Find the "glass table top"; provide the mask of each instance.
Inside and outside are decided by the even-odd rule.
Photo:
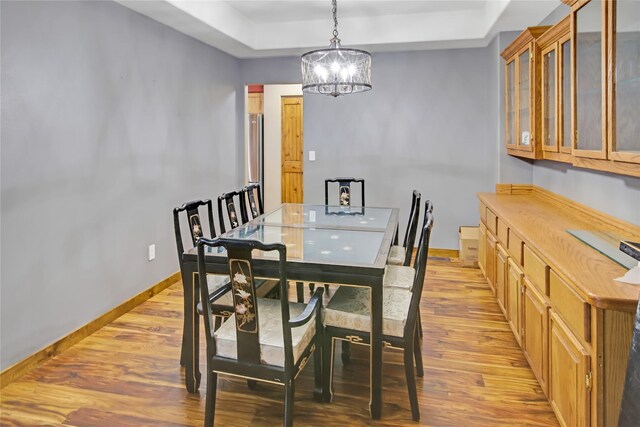
[[[361,207],[349,207],[316,205],[284,204],[279,208],[259,218],[258,221],[267,225],[279,225],[326,228],[374,229],[384,230],[388,225],[393,209],[389,208]]]
[[[385,231],[365,230],[331,229],[310,227],[306,228],[271,225],[257,223],[245,225],[225,233],[223,237],[257,240],[267,244],[276,243],[286,244],[288,261],[297,261],[324,264],[366,265],[375,265],[385,236]],[[260,251],[253,250],[254,258],[277,258],[277,252],[264,253]],[[206,247],[206,254],[225,254],[224,249]]]
[[[614,234],[600,231],[578,230],[565,230],[570,234],[579,240],[596,250],[627,269],[630,269],[637,265],[638,262],[630,256],[619,250],[620,240],[628,240]]]

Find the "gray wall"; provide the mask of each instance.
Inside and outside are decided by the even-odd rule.
[[[112,2],[0,2],[1,51],[1,274],[0,278],[1,370],[92,320],[177,270],[170,210],[175,206],[190,199],[210,197],[241,185],[243,175],[244,83],[301,83],[299,57],[238,60]],[[305,150],[316,150],[317,162],[305,162],[305,201],[316,202],[323,200],[323,179],[335,175],[358,175],[367,179],[367,205],[401,206],[403,232],[411,189],[417,188],[434,201],[437,221],[432,247],[457,248],[457,226],[478,223],[476,191],[492,191],[496,182],[531,182],[630,221],[640,223],[640,183],[638,179],[587,171],[552,162],[530,162],[507,156],[504,150],[504,68],[499,53],[518,33],[502,33],[487,48],[374,54],[372,92],[335,99],[305,95]],[[147,263],[147,244],[157,244],[157,260]],[[550,24],[566,14],[560,9],[548,18]]]
[[[236,107],[243,104],[244,89],[238,80],[240,61],[112,2],[15,2],[1,1],[1,155],[1,370],[11,365],[92,320],[178,270],[170,209],[190,199],[210,197],[240,184],[242,175],[228,164],[241,166],[241,115],[236,115]],[[157,259],[147,262],[147,244],[157,244]]]
[[[432,246],[439,248],[458,248],[457,226],[478,223],[475,192],[492,190],[494,184],[493,157],[496,118],[489,107],[490,98],[497,89],[497,80],[488,74],[493,60],[487,49],[459,49],[397,53],[373,54],[373,91],[337,98],[304,95],[304,151],[315,150],[317,162],[309,162],[305,156],[304,172],[305,202],[321,202],[324,198],[324,178],[331,176],[358,176],[367,179],[367,206],[397,206],[401,208],[401,229],[403,233],[409,209],[411,189],[416,188],[434,202],[437,224],[434,228]],[[245,83],[300,83],[299,58],[286,58],[242,61],[242,77]]]

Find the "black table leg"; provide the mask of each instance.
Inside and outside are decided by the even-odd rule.
[[[370,413],[372,418],[377,420],[381,418],[382,402],[382,353],[383,349],[382,336],[382,277],[374,284],[372,284],[371,293],[371,316],[372,320],[371,345],[371,390]]]
[[[189,392],[193,393],[197,392],[200,383],[201,375],[199,371],[199,320],[198,315],[195,309],[196,305],[199,300],[198,296],[199,288],[197,281],[197,273],[193,270],[198,266],[185,264],[185,270],[183,276],[183,290],[185,303],[184,310],[183,346],[182,353],[184,359],[186,387]]]

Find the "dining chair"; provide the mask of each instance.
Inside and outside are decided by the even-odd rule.
[[[417,231],[419,218],[421,197],[421,193],[413,189],[411,206],[408,223],[405,232],[405,234],[402,245],[393,245],[390,250],[387,264],[409,266],[410,264]]]
[[[185,286],[190,286],[193,282],[193,278],[186,276],[183,259],[185,249],[180,218],[184,216],[180,214],[184,211],[188,225],[192,247],[196,247],[197,240],[204,236],[201,208],[206,216],[206,222],[211,237],[216,237],[216,231],[213,218],[212,201],[208,199],[191,201],[173,209],[174,228],[178,257],[185,297],[184,302],[185,308],[190,304],[192,310],[198,310],[199,295],[197,290],[187,290]],[[218,327],[223,319],[231,315],[233,311],[233,300],[228,290],[223,287],[229,283],[228,277],[224,275],[206,274],[208,298],[211,302],[212,312]],[[183,324],[183,333],[180,363],[184,366],[185,339],[187,318]],[[183,313],[190,312],[186,308]],[[188,295],[192,295],[189,302]]]
[[[640,396],[640,301],[638,302],[636,313],[634,327],[627,365],[626,377],[623,392],[618,423],[618,427],[637,427],[640,420],[640,401],[637,396]]]
[[[339,198],[337,204],[341,206],[352,206],[351,199],[351,194],[352,190],[351,185],[354,183],[361,183],[361,206],[365,207],[365,180],[361,178],[345,177],[338,177],[336,178],[329,178],[325,179],[325,205],[329,205],[329,183],[338,183],[338,193]]]
[[[279,300],[257,298],[252,255],[252,249],[268,252],[277,251],[279,262],[279,281],[282,295],[286,295],[287,280],[286,257],[286,246],[280,243],[264,244],[258,241],[220,238],[214,240],[202,238],[198,241],[198,265],[202,300],[207,302],[203,308],[206,336],[207,374],[205,426],[214,426],[215,408],[218,374],[227,374],[232,376],[246,378],[250,381],[261,381],[283,385],[285,390],[285,405],[284,426],[293,426],[294,382],[313,354],[314,374],[314,397],[321,401],[322,373],[321,357],[322,351],[322,288],[318,289],[307,304],[289,302],[286,297]],[[226,249],[235,313],[216,331],[212,318],[212,308],[205,291],[205,247],[222,247]]]
[[[416,268],[415,267],[416,260],[414,260],[414,268],[409,265],[397,265],[389,264],[385,267],[384,286],[388,286],[409,289],[413,286],[413,279],[415,275]],[[432,214],[433,210],[433,205],[429,199],[425,203],[425,214],[423,217],[423,222],[421,228],[423,231],[430,216],[427,214]],[[422,241],[423,237],[421,235],[418,241]],[[419,212],[419,207],[415,210]],[[411,260],[411,254],[408,259]],[[413,251],[409,251],[410,254]]]
[[[433,225],[433,215],[428,211],[426,223],[421,233],[416,264],[416,272],[411,290],[392,287],[383,287],[383,346],[402,349],[404,353],[404,366],[413,421],[420,420],[414,366],[414,357],[416,362],[418,376],[424,376],[422,364],[421,341],[416,327],[418,317],[420,300],[424,283],[430,235]],[[370,344],[371,317],[370,312],[370,290],[363,287],[340,286],[324,310],[324,340],[323,359],[324,373],[323,396],[326,403],[332,400],[332,379],[335,341],[340,340],[362,344]]]
[[[247,217],[250,212],[252,220],[261,215],[264,213],[263,201],[262,198],[261,187],[259,183],[250,183],[241,190],[243,200],[244,200],[247,213]]]
[[[248,218],[243,193],[239,191],[233,191],[224,193],[218,197],[217,202],[218,216],[221,232],[222,234],[229,230],[237,228],[238,226],[248,222]],[[229,227],[227,229],[227,223]],[[225,215],[227,219],[225,220]]]

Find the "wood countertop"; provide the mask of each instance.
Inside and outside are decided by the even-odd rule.
[[[640,227],[609,216],[538,187],[522,186],[510,194],[478,193],[479,199],[511,229],[552,269],[564,280],[573,286],[576,291],[589,303],[596,307],[630,312],[634,312],[640,295],[640,285],[626,284],[613,280],[624,275],[627,270],[607,257],[571,235],[566,230],[572,229],[611,232],[633,241],[640,241]]]

